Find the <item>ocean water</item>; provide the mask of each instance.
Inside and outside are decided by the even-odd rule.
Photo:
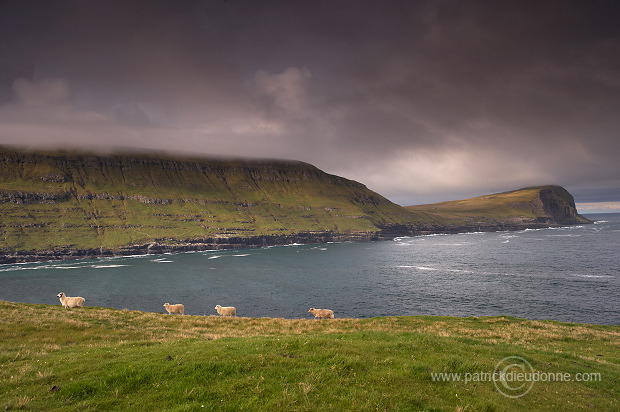
[[[588,216],[598,221],[594,224],[550,229],[397,238],[393,241],[335,243],[316,245],[294,245],[264,248],[27,264],[0,265],[0,299],[19,302],[59,304],[56,294],[63,290],[68,296],[84,296],[87,305],[157,312],[163,312],[163,303],[184,303],[188,315],[215,315],[214,305],[237,306],[238,316],[265,317],[310,318],[309,307],[333,309],[337,317],[365,317],[396,315],[444,315],[467,316],[506,315],[526,318],[602,324],[620,324],[620,213]]]

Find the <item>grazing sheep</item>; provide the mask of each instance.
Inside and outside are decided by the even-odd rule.
[[[174,304],[172,305],[168,303],[164,303],[163,307],[164,306],[168,313],[168,314],[177,313],[183,315],[184,315],[184,305],[182,304]]]
[[[236,316],[236,308],[234,307],[223,307],[220,305],[216,305],[214,309],[216,310],[219,315],[224,316]]]
[[[64,292],[60,292],[57,296],[60,300],[62,306],[66,308],[70,308],[83,307],[85,300],[83,297],[67,297]]]
[[[320,309],[310,308],[308,312],[313,314],[316,320],[317,318],[321,319],[328,318],[332,319],[334,318],[334,314],[333,310],[325,309]]]

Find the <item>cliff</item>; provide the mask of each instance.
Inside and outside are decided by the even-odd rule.
[[[532,187],[462,200],[448,201],[429,205],[409,206],[405,208],[415,214],[426,216],[427,221],[448,225],[482,227],[497,225],[512,226],[518,227],[523,226],[536,227],[592,223],[590,220],[578,214],[573,197],[567,190],[560,186],[548,186]]]
[[[289,242],[294,235],[319,240],[342,239],[346,237],[371,237],[383,225],[394,222],[405,223],[410,213],[357,182],[325,173],[310,164],[292,161],[262,161],[178,158],[138,155],[91,155],[75,153],[31,152],[5,149],[0,151],[0,254],[20,260],[32,255],[39,258],[101,255],[171,251],[239,245],[275,244]]]
[[[236,160],[185,158],[148,155],[100,155],[79,153],[28,151],[0,148],[0,263],[39,260],[186,251],[285,244],[294,242],[315,243],[331,241],[388,239],[396,236],[426,233],[500,229],[547,225],[580,223],[584,221],[575,211],[571,195],[562,188],[550,187],[538,190],[538,199],[513,203],[511,211],[501,216],[467,210],[453,211],[443,203],[435,206],[404,208],[393,203],[357,182],[328,174],[304,162],[271,160]]]

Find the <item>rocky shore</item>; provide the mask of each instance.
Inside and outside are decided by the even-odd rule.
[[[330,231],[312,232],[305,232],[289,235],[237,236],[219,236],[182,241],[161,239],[142,244],[124,246],[117,249],[97,248],[81,249],[68,247],[42,251],[22,251],[0,254],[0,264],[9,264],[48,261],[83,259],[143,255],[151,255],[216,250],[253,248],[297,244],[319,244],[331,242],[359,242],[392,240],[399,237],[408,236],[420,236],[436,234],[451,234],[481,232],[514,231],[565,226],[560,224],[538,223],[508,224],[503,223],[479,225],[461,226],[452,225],[429,227],[418,227],[402,225],[387,226],[378,231],[371,231],[348,233],[338,233]]]

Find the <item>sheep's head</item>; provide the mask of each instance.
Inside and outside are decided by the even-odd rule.
[[[308,312],[311,313],[313,313],[315,310],[315,308],[310,308]]]
[[[59,298],[65,297],[65,293],[64,292],[60,292],[57,296]]]
[[[165,304],[162,306],[166,307],[171,305],[168,303],[163,303]]]
[[[214,309],[216,309],[217,310],[222,308],[221,305],[216,305]]]

